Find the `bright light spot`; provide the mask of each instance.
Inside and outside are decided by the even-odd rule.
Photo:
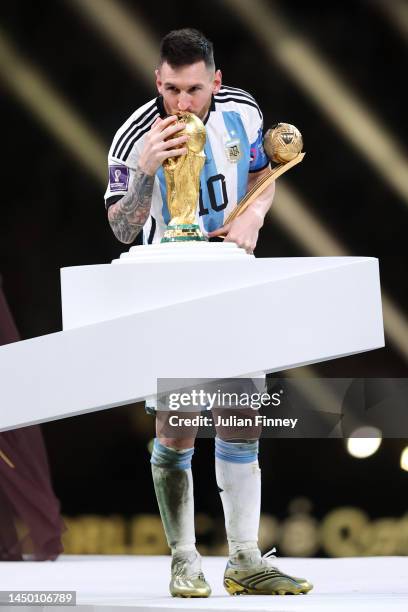
[[[381,443],[382,438],[380,429],[372,427],[362,427],[353,431],[351,437],[347,439],[347,450],[353,457],[360,458],[366,458],[374,454],[378,449]]]
[[[402,469],[408,471],[408,445],[402,452],[401,454],[400,465]]]

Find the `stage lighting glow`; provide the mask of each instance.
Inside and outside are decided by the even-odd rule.
[[[378,449],[381,443],[382,438],[380,429],[372,427],[362,427],[353,431],[352,435],[347,440],[347,450],[353,457],[360,458],[366,458],[374,454]]]
[[[408,471],[408,446],[406,447],[405,447],[401,454],[400,465],[403,470]]]

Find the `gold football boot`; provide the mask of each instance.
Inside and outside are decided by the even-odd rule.
[[[224,586],[228,593],[232,595],[248,594],[251,595],[264,595],[307,594],[314,586],[303,578],[297,578],[285,574],[271,564],[271,558],[274,549],[262,557],[258,551],[241,551],[237,554],[236,559],[237,563],[229,561],[224,574]]]
[[[207,582],[201,569],[201,556],[195,551],[183,553],[177,553],[172,557],[171,571],[170,592],[173,597],[183,597],[187,598],[198,597],[209,597],[211,590],[210,586]]]

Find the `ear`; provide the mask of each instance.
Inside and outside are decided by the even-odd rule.
[[[160,75],[160,70],[159,68],[155,70],[156,81],[156,85],[157,89],[160,94],[162,93],[162,81]]]
[[[221,70],[217,69],[215,73],[213,85],[213,93],[214,95],[218,93],[221,87],[222,83],[222,75]]]

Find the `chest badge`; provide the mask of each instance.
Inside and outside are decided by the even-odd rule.
[[[225,142],[225,150],[227,158],[231,163],[237,163],[241,159],[242,155],[241,143],[239,139],[235,138]]]

